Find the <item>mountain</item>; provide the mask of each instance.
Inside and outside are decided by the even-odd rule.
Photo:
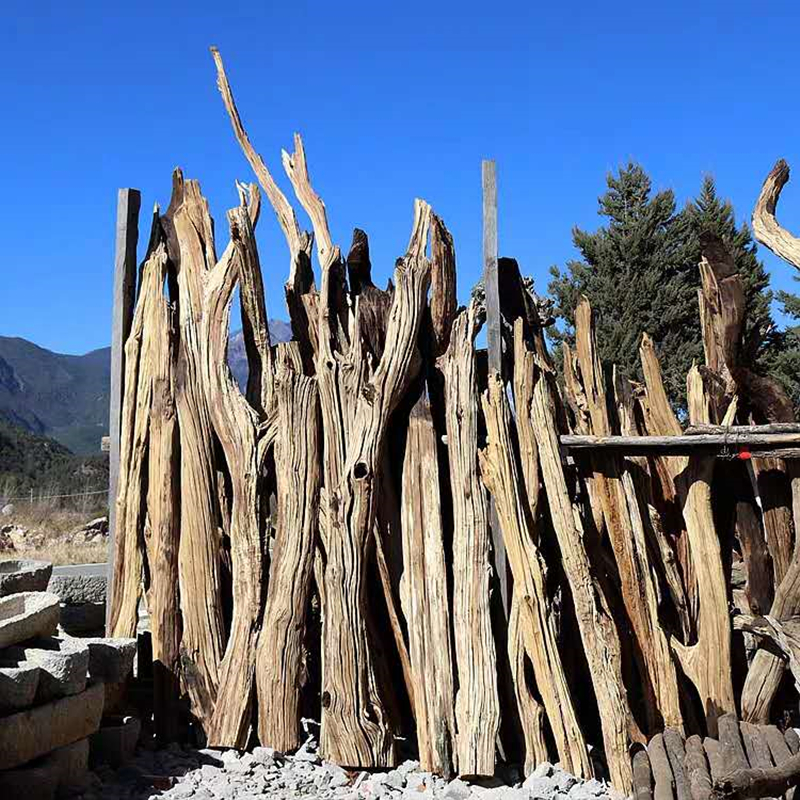
[[[80,356],[59,354],[38,346],[22,338],[0,336],[0,417],[29,432],[54,439],[74,453],[99,453],[101,437],[108,434],[108,418],[110,371],[110,348],[103,348]],[[241,387],[247,380],[247,363],[242,334],[240,330],[231,336],[229,348],[229,365]],[[279,320],[269,320],[273,343],[291,340],[291,329],[289,323]]]
[[[68,449],[54,439],[31,432],[15,425],[0,417],[0,506],[7,500],[17,497],[25,497],[31,489],[38,495],[69,494],[96,490],[108,485],[108,457],[100,453],[84,456],[73,455]]]

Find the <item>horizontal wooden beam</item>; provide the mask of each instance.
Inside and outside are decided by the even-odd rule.
[[[736,455],[743,451],[755,456],[771,456],[785,458],[794,458],[800,455],[800,432],[763,432],[753,428],[742,427],[737,429],[729,428],[723,433],[696,433],[674,436],[610,436],[606,437],[567,435],[560,436],[561,447],[571,452],[607,450],[623,454],[682,455],[701,454],[705,451],[709,455]]]

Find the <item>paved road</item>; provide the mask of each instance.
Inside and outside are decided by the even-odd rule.
[[[93,563],[91,564],[83,564],[55,566],[53,569],[53,574],[62,576],[75,575],[84,575],[89,576],[106,575],[108,570],[108,563]]]

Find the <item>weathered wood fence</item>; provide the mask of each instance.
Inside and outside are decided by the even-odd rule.
[[[485,316],[484,296],[476,290],[468,307],[457,309],[455,250],[445,223],[424,201],[416,200],[409,243],[385,291],[373,284],[367,235],[356,228],[347,256],[331,238],[325,205],[311,182],[302,140],[282,156],[283,168],[314,230],[308,234],[244,131],[218,52],[214,52],[219,86],[235,135],[285,235],[290,257],[285,293],[295,340],[271,346],[255,231],[263,210],[258,186],[237,184],[238,202],[228,213],[229,243],[218,257],[213,224],[199,184],[175,171],[170,206],[155,211],[124,357],[110,634],[132,636],[143,596],[151,619],[157,732],[166,740],[180,734],[181,696],[209,744],[243,747],[255,739],[284,751],[300,745],[299,715],[320,714],[322,754],[347,767],[387,767],[396,763],[399,738],[415,743],[423,767],[443,774],[492,775],[499,759],[523,761],[527,771],[543,760],[557,760],[580,777],[604,768],[620,791],[632,787],[631,747],[666,729],[715,736],[720,715],[739,712],[749,722],[768,723],[787,667],[796,664],[789,628],[800,607],[800,556],[794,548],[800,489],[795,463],[800,436],[781,388],[740,366],[744,291],[724,242],[705,238],[698,291],[706,360],[686,376],[690,429],[686,433],[667,400],[654,343],[645,335],[641,343],[642,382],[632,381],[598,361],[590,303],[578,305],[576,348],[563,348],[563,381],[558,380],[546,346],[547,307],[531,292],[512,259],[498,259],[491,224],[486,236],[486,300],[499,304],[490,359],[474,345]],[[780,164],[768,179],[754,215],[756,236],[798,266],[800,247],[774,220],[775,201],[788,174]],[[249,369],[246,392],[240,392],[225,361],[232,299],[238,287]],[[492,503],[499,537],[492,538]]]

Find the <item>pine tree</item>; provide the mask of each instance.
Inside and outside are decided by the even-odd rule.
[[[774,374],[786,384],[800,351],[793,351],[800,343],[800,325],[795,332],[778,333],[770,308],[773,299],[767,272],[757,256],[756,244],[746,223],[737,227],[732,203],[719,199],[712,177],[705,177],[698,197],[677,214],[672,191],[663,191],[651,197],[651,181],[639,165],[629,164],[615,176],[608,176],[608,191],[599,199],[601,215],[608,217],[608,224],[592,234],[575,228],[572,238],[583,260],[569,262],[565,274],[553,267],[549,288],[564,326],[552,335],[558,341],[573,342],[574,309],[580,296],[586,293],[596,313],[598,346],[603,362],[618,364],[630,378],[639,376],[638,346],[642,331],[648,332],[657,344],[669,398],[678,410],[685,407],[685,379],[693,359],[702,362],[703,354],[697,300],[699,282],[700,234],[711,231],[728,243],[745,286],[746,324],[740,363],[758,372]],[[794,388],[800,401],[800,380]],[[800,298],[796,310],[800,321]]]
[[[763,264],[757,257],[757,248],[747,223],[736,226],[734,210],[730,202],[721,200],[718,196],[713,178],[705,176],[698,199],[689,203],[684,211],[689,223],[688,227],[691,237],[689,245],[692,258],[695,263],[699,262],[701,255],[699,237],[702,232],[711,232],[725,241],[733,255],[736,268],[743,280],[745,291],[745,319],[744,344],[741,355],[742,364],[762,373],[769,371],[767,356],[778,345],[776,327],[771,311],[773,294],[769,287],[769,276]]]
[[[770,345],[762,359],[771,375],[780,381],[792,400],[797,418],[800,418],[800,298],[791,292],[777,291],[777,298],[784,314],[796,323],[787,327],[773,335]]]
[[[697,260],[691,252],[691,222],[685,214],[677,213],[673,191],[662,191],[651,196],[651,181],[640,165],[630,163],[614,175],[608,175],[606,193],[599,198],[599,214],[607,218],[607,224],[592,234],[577,228],[573,230],[573,242],[583,258],[568,263],[564,272],[554,267],[549,289],[564,327],[551,333],[556,341],[573,342],[575,308],[581,295],[587,295],[596,314],[596,329],[599,352],[602,362],[617,364],[628,377],[638,377],[640,369],[638,351],[642,332],[649,332],[659,348],[666,387],[673,402],[683,406],[686,374],[693,360],[702,356],[697,310]]]

